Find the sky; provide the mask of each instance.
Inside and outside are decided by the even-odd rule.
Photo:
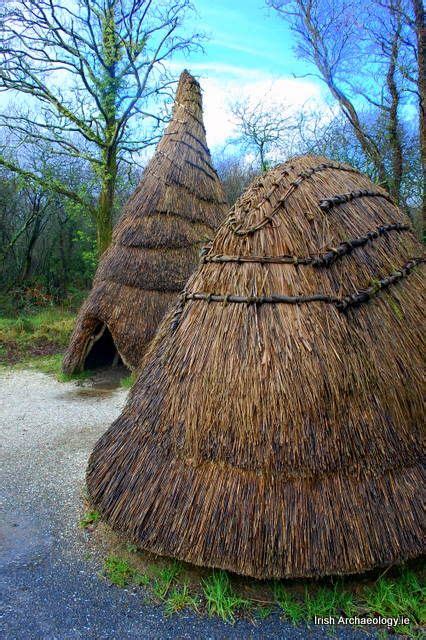
[[[272,10],[267,7],[265,0],[193,0],[196,12],[187,23],[188,27],[206,33],[208,39],[204,44],[205,53],[193,52],[187,57],[175,57],[169,66],[177,73],[185,67],[199,79],[202,87],[208,143],[213,150],[218,150],[235,136],[235,128],[229,106],[233,101],[248,97],[252,100],[282,104],[284,109],[297,110],[308,101],[326,109],[327,93],[320,81],[312,77],[296,78],[292,75],[302,76],[314,70],[297,58],[293,49],[294,37],[286,23]]]
[[[266,0],[192,0],[195,11],[189,13],[185,21],[182,35],[201,31],[207,36],[203,44],[204,51],[192,51],[186,56],[180,53],[166,63],[176,78],[185,67],[199,80],[203,91],[204,115],[208,143],[213,153],[217,155],[223,151],[233,153],[229,142],[238,136],[230,109],[230,103],[248,98],[255,104],[278,106],[290,114],[301,110],[305,104],[329,114],[330,97],[327,90],[319,80],[305,75],[315,70],[298,58],[294,51],[295,39],[288,26],[275,11],[266,6]],[[10,93],[0,94],[0,105],[8,104]],[[141,156],[144,162],[154,152],[150,146]],[[22,105],[29,100],[20,95],[14,98]]]

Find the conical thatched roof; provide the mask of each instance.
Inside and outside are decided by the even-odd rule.
[[[203,123],[201,90],[199,83],[185,70],[180,77],[171,121],[143,175],[140,183],[127,204],[114,232],[112,244],[102,257],[94,281],[92,291],[81,309],[64,361],[64,371],[70,373],[99,364],[110,364],[117,349],[123,361],[132,369],[137,367],[144,351],[168,305],[174,300],[198,262],[201,243],[213,235],[213,231],[225,217],[226,209],[224,192],[216,172],[212,166]]]
[[[422,496],[424,487],[421,384],[422,305],[421,246],[409,229],[409,219],[393,205],[385,192],[351,168],[316,157],[301,157],[278,167],[256,180],[231,211],[196,273],[189,281],[178,307],[165,318],[147,354],[125,410],[97,444],[90,459],[87,477],[90,496],[107,521],[145,549],[202,565],[220,567],[260,578],[316,576],[356,572],[410,558],[424,551]]]

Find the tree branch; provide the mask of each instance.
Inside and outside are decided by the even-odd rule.
[[[11,171],[41,186],[50,191],[53,191],[64,196],[87,209],[93,214],[96,210],[93,206],[78,195],[65,187],[57,180],[55,179],[48,180],[30,171],[24,169],[0,156],[0,164]]]

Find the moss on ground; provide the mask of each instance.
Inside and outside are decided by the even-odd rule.
[[[60,355],[68,343],[75,321],[75,313],[61,307],[50,307],[33,313],[14,317],[0,317],[0,364],[7,365],[32,361],[40,364],[41,369],[46,368],[51,372],[52,366],[54,370]]]
[[[39,371],[50,375],[54,375],[58,381],[63,382],[88,379],[94,373],[90,371],[84,371],[80,373],[69,375],[62,373],[62,367],[63,351],[67,345],[76,320],[76,314],[68,309],[58,306],[43,309],[29,314],[6,317],[0,317],[0,371],[12,368],[22,368]]]
[[[0,372],[10,370],[11,368],[15,370],[22,369],[38,371],[49,375],[53,375],[59,382],[68,382],[74,380],[78,381],[87,379],[93,375],[93,371],[87,370],[79,373],[71,374],[65,374],[62,370],[62,363],[63,357],[62,353],[45,356],[36,356],[24,358],[20,361],[14,364],[10,365],[0,362]]]
[[[131,373],[131,374],[121,379],[120,385],[124,388],[126,389],[130,389],[133,385],[136,380],[136,373]]]

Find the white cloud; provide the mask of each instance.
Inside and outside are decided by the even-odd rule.
[[[318,82],[305,78],[281,77],[258,68],[253,68],[212,61],[187,62],[174,60],[165,62],[165,66],[177,76],[185,67],[199,80],[203,93],[204,119],[209,147],[213,150],[223,147],[230,138],[235,137],[236,133],[230,107],[231,102],[248,98],[254,103],[262,102],[266,105],[277,106],[282,105],[290,114],[301,110],[304,106],[319,112],[324,112],[325,118],[330,118],[330,106],[326,101],[322,87]]]
[[[233,74],[223,78],[213,77],[199,77],[203,90],[204,116],[209,146],[213,148],[223,146],[227,140],[235,135],[235,127],[230,108],[232,102],[248,98],[253,103],[262,103],[266,106],[280,105],[290,113],[297,113],[307,104],[320,110],[328,111],[328,107],[322,97],[320,87],[315,83],[304,79],[286,78],[275,79],[267,74],[252,71],[251,75],[241,68],[238,74],[233,68]]]

